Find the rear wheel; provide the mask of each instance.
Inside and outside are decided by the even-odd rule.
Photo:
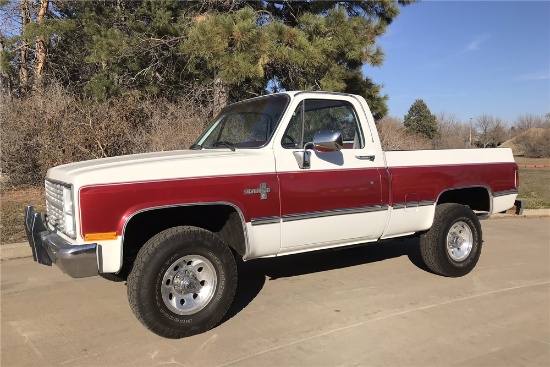
[[[478,218],[468,206],[450,203],[437,205],[433,225],[429,230],[420,236],[420,248],[422,257],[427,267],[435,273],[451,277],[458,277],[468,274],[476,265],[480,256],[482,245],[482,231]]]
[[[140,322],[157,335],[169,338],[180,338],[204,332],[215,326],[225,314],[233,300],[237,283],[237,269],[234,257],[231,251],[218,236],[206,230],[195,227],[174,227],[158,234],[149,240],[138,253],[133,269],[128,278],[128,297],[132,310]]]

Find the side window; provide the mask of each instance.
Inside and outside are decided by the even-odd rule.
[[[296,148],[302,146],[306,143],[312,141],[315,133],[322,130],[337,130],[342,132],[344,143],[344,149],[356,149],[364,147],[364,141],[362,133],[356,113],[352,105],[345,101],[331,100],[313,100],[304,100],[295,110],[282,140],[282,146],[287,149]],[[301,140],[302,128],[302,119],[304,123],[303,130],[303,141]]]
[[[298,148],[300,144],[302,128],[302,123],[303,101],[297,107],[292,116],[288,126],[282,139],[282,146],[287,149],[294,148]]]

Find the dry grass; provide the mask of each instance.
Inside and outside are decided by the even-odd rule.
[[[0,168],[6,185],[17,187],[24,186],[41,186],[47,169],[61,164],[98,158],[145,152],[187,148],[199,134],[209,119],[210,110],[190,100],[183,100],[175,102],[159,99],[139,99],[130,94],[95,103],[78,99],[59,87],[53,86],[44,91],[34,93],[27,98],[11,100],[7,97],[0,94],[0,136],[2,136],[2,151],[0,155]]]
[[[25,188],[27,189],[2,190],[0,205],[0,243],[5,244],[22,242],[27,241],[23,223],[24,221],[24,211],[26,206],[30,204],[35,204],[36,210],[45,212],[45,201],[44,190],[41,188]]]
[[[520,168],[520,191],[517,199],[524,199],[526,202],[526,208],[533,209],[550,208],[550,168]]]
[[[550,156],[550,128],[534,127],[525,131],[511,139],[501,144],[501,147],[510,147],[515,155],[537,158],[548,157]]]
[[[550,165],[550,158],[530,158],[515,156],[517,157],[514,157],[517,164],[520,165]]]

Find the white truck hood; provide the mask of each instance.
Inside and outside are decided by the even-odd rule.
[[[47,178],[80,187],[89,185],[147,181],[210,176],[214,175],[245,174],[274,171],[274,163],[272,150],[266,149],[244,149],[233,151],[226,149],[213,149],[211,150],[184,150],[149,153],[112,157],[72,163],[55,167],[48,170]]]

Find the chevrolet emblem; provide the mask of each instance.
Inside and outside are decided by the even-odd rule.
[[[270,188],[268,188],[266,183],[261,183],[259,188],[249,189],[245,189],[244,192],[245,195],[252,194],[260,194],[260,199],[263,200],[267,200],[267,195],[270,191]]]

